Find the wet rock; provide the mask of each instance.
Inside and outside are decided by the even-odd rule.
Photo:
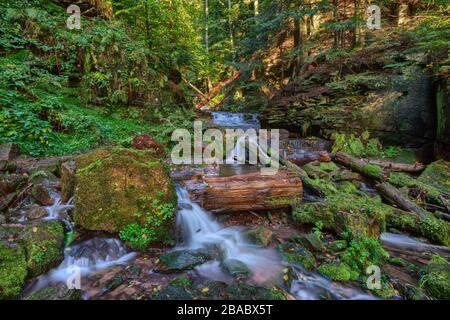
[[[192,205],[188,203],[180,203],[179,206],[180,209],[191,210],[193,209]]]
[[[18,244],[4,243],[0,241],[0,300],[17,298],[20,294],[25,284],[25,280],[27,276],[26,254],[24,247]]]
[[[185,287],[176,285],[169,285],[157,292],[153,295],[152,299],[157,300],[193,300],[193,296],[190,292],[189,293]]]
[[[34,185],[31,190],[31,194],[34,199],[41,205],[45,206],[49,206],[53,204],[55,202],[54,201],[51,196],[49,191],[44,185],[40,184],[36,185]]]
[[[278,248],[284,260],[292,264],[297,264],[303,266],[305,269],[310,270],[314,269],[316,266],[316,260],[313,254],[309,251],[303,247],[297,244],[287,242],[287,243],[280,244]]]
[[[301,244],[305,247],[312,251],[319,252],[324,252],[325,250],[325,246],[318,233],[313,232],[305,235],[295,236],[292,240]]]
[[[153,150],[157,156],[162,157],[165,153],[164,148],[160,142],[159,142],[155,139],[147,134],[143,134],[133,139],[132,143],[132,147],[139,150]]]
[[[179,272],[185,270],[193,269],[194,267],[202,264],[209,260],[210,258],[205,252],[188,250],[180,250],[163,254],[159,259],[157,266],[157,271],[165,273]]]
[[[33,205],[29,210],[27,210],[25,214],[28,219],[39,219],[44,217],[48,215],[48,213],[46,209],[42,207],[37,205]]]
[[[109,292],[112,291],[118,287],[124,282],[124,278],[122,276],[118,275],[119,276],[116,276],[107,283],[104,289],[105,292]]]
[[[250,277],[252,273],[251,271],[245,263],[239,260],[235,259],[227,259],[221,263],[221,267],[229,274],[234,277],[240,279],[244,279]]]
[[[17,145],[13,143],[8,143],[0,145],[0,160],[5,160],[10,161],[16,159],[19,155],[20,154],[19,149]]]
[[[245,233],[246,236],[252,243],[263,246],[269,246],[272,241],[273,232],[269,229],[262,226],[257,227],[257,228],[250,230]]]
[[[75,161],[71,160],[71,161],[66,162],[61,165],[61,198],[63,202],[67,202],[73,195],[75,190],[75,179],[76,165]]]
[[[82,291],[75,289],[68,289],[67,286],[60,286],[56,287],[51,287],[43,288],[27,296],[24,300],[82,300]]]
[[[76,177],[75,200],[76,206],[73,214],[74,222],[78,225],[88,230],[99,231],[105,231],[115,233],[119,232],[130,224],[144,225],[148,215],[137,216],[136,213],[142,210],[142,198],[158,200],[163,204],[169,204],[176,208],[176,195],[175,190],[167,170],[162,162],[154,157],[152,152],[145,150],[137,150],[114,147],[96,150],[76,158],[77,168]],[[174,239],[174,215],[168,217],[158,226],[153,226],[155,233],[155,241],[166,242]],[[147,208],[147,214],[154,214],[151,209]]]
[[[6,175],[0,176],[0,197],[3,196],[10,194],[10,193],[18,191],[26,182],[27,181],[27,177],[23,175],[16,174],[12,174],[10,175]]]

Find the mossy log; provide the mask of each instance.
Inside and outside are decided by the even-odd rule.
[[[260,210],[271,210],[288,208],[292,205],[301,201],[302,193],[302,182],[297,176],[289,172],[284,171],[280,171],[275,175],[262,175],[259,173],[254,173],[224,177],[202,177],[191,180],[183,181],[190,195],[192,200],[200,204],[207,210],[215,213],[253,211]]]
[[[381,183],[376,185],[375,187],[386,200],[395,205],[399,208],[406,211],[413,212],[419,215],[423,220],[432,214],[423,209],[411,201],[406,197],[396,188],[386,181],[385,183]]]
[[[386,174],[382,167],[377,165],[368,163],[368,161],[360,159],[355,158],[344,153],[338,152],[335,156],[335,161],[351,169],[352,170],[357,172],[366,177],[379,181],[384,181]]]
[[[381,160],[367,160],[368,164],[376,165],[381,167],[386,170],[391,171],[401,172],[418,173],[422,172],[425,168],[425,165],[424,165],[420,163],[411,164],[401,163],[392,162]]]
[[[285,166],[287,170],[295,174],[302,180],[303,184],[319,196],[325,196],[326,192],[317,184],[315,180],[310,178],[305,170],[304,170],[295,164],[288,160],[281,158],[280,159],[280,163],[284,166]]]

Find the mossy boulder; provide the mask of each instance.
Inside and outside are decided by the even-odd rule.
[[[28,271],[28,275],[31,277],[35,277],[47,272],[58,265],[64,259],[63,248],[64,246],[65,232],[63,223],[59,221],[44,221],[34,225],[30,225],[24,228],[20,235],[20,241],[23,245],[26,251],[26,263]]]
[[[257,245],[264,246],[268,246],[272,241],[273,232],[269,229],[262,226],[260,226],[256,228],[248,231],[246,233],[247,238],[253,243]]]
[[[430,261],[427,266],[422,269],[422,273],[423,275],[420,280],[420,284],[434,299],[450,300],[450,263],[444,258],[438,255],[433,255]]]
[[[321,164],[318,162],[311,162],[302,167],[311,179],[317,179],[330,178],[330,176],[329,171],[322,169]]]
[[[64,246],[65,232],[63,223],[59,221],[41,221],[24,226],[16,227],[0,226],[0,239],[10,247],[22,248],[16,249],[17,253],[23,250],[27,277],[36,277],[47,272],[58,265],[64,259],[63,248]]]
[[[316,266],[316,260],[313,254],[309,251],[303,247],[297,244],[287,242],[287,243],[280,244],[278,248],[281,254],[283,259],[289,263],[294,264],[302,265],[305,269],[310,270],[314,269]]]
[[[352,195],[344,193],[337,194],[328,196],[324,202],[304,204],[296,207],[293,211],[293,218],[297,223],[304,224],[314,224],[320,221],[323,223],[324,228],[332,230],[339,234],[345,231],[350,231],[356,234],[363,234],[369,237],[378,238],[385,228],[385,216],[388,209],[382,202],[380,197],[375,197]]]
[[[235,259],[225,259],[221,264],[222,269],[232,276],[238,279],[244,279],[250,277],[252,273],[248,266],[243,262],[239,260]]]
[[[146,218],[145,214],[138,214],[140,207],[139,202],[143,197],[157,199],[163,203],[169,203],[176,207],[176,195],[174,186],[170,178],[168,170],[164,165],[161,159],[157,158],[152,150],[136,150],[117,147],[111,148],[99,149],[81,156],[76,159],[77,170],[76,175],[75,199],[76,207],[74,213],[74,220],[76,224],[88,230],[106,231],[113,233],[117,233],[129,225],[134,224],[144,225]],[[167,241],[174,236],[174,227],[173,218],[158,226],[154,226],[158,241]]]
[[[39,289],[38,291],[34,292],[26,297],[25,300],[82,300],[82,291],[75,289],[69,289],[65,286],[60,286],[56,287],[50,287]]]
[[[7,244],[0,242],[0,299],[13,299],[19,296],[24,286],[27,275],[27,269],[25,249],[21,245],[15,244]]]
[[[343,263],[325,263],[327,264],[322,264],[318,269],[317,268],[318,272],[334,281],[339,281],[343,282],[348,281],[352,279],[352,272],[350,268],[350,267]]]
[[[164,273],[168,273],[179,272],[185,270],[189,270],[208,261],[211,257],[208,253],[202,250],[179,250],[166,253],[160,256],[157,263],[157,271]]]

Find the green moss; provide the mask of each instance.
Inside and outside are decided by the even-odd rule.
[[[293,212],[293,218],[297,223],[306,224],[313,224],[318,221],[322,221],[325,228],[336,231],[339,234],[344,231],[351,230],[355,233],[362,233],[368,236],[378,238],[380,234],[385,228],[385,216],[387,211],[389,211],[389,207],[383,204],[380,197],[371,197],[364,195],[359,196],[342,193],[328,196],[324,202],[305,204],[296,207]]]
[[[383,171],[381,167],[376,165],[368,164],[366,165],[364,165],[361,169],[361,173],[366,176],[369,177],[373,178],[377,180],[381,180],[383,177],[382,172],[383,174]]]
[[[310,270],[314,269],[316,266],[316,260],[314,256],[311,252],[304,248],[300,246],[290,243],[283,243],[285,244],[280,244],[278,248],[284,260],[292,264],[297,264],[303,266],[305,269]]]
[[[49,222],[43,222],[36,226],[27,226],[21,236],[21,241],[26,251],[27,260],[26,260],[29,276],[34,277],[42,274],[57,266],[63,259],[63,250],[65,235],[64,228],[61,222],[57,221],[51,221]]]
[[[426,184],[434,187],[438,189],[447,194],[450,194],[450,163],[443,160],[439,160],[427,166],[427,167],[418,179],[420,181]]]
[[[149,211],[143,214],[139,200],[145,197],[160,201],[159,205],[166,204],[176,208],[176,195],[174,185],[170,178],[167,167],[157,158],[152,150],[136,150],[116,147],[95,150],[76,159],[77,167],[75,197],[77,205],[74,212],[74,222],[88,230],[96,230],[117,233],[131,225],[137,225],[147,229],[146,221],[154,215]],[[162,224],[151,222],[151,228],[155,234],[153,241],[171,243],[174,239],[174,226],[173,217]]]
[[[182,277],[177,277],[171,280],[170,284],[175,286],[188,287],[192,285],[193,283],[190,279],[185,276],[180,276]]]
[[[437,299],[450,300],[450,265],[448,261],[444,258],[438,255],[433,255],[429,263],[422,271],[424,275],[420,278],[420,286],[425,288],[425,289],[433,298]]]
[[[321,170],[328,172],[332,172],[338,169],[338,167],[334,162],[330,162],[324,163],[326,162],[321,162],[319,166]]]
[[[13,299],[19,296],[25,284],[25,280],[27,276],[27,266],[25,252],[24,248],[22,246],[18,245],[14,247],[10,247],[0,242],[0,299]]]
[[[317,179],[305,178],[305,183],[312,186],[314,189],[318,190],[321,194],[325,196],[334,194],[338,193],[338,190],[336,186],[332,181],[325,179]]]
[[[340,185],[339,186],[339,190],[342,192],[350,194],[353,194],[358,192],[358,190],[357,186],[353,183],[349,181],[345,181]]]
[[[327,180],[330,176],[329,173],[325,170],[323,170],[321,165],[323,165],[317,162],[313,162],[307,164],[303,166],[304,171],[306,172],[311,179],[322,179],[327,178]]]
[[[66,287],[62,286],[60,287],[50,287],[41,289],[31,294],[24,299],[28,300],[82,300],[82,290],[70,289]]]
[[[256,228],[248,231],[247,233],[246,231],[246,236],[249,238],[252,243],[263,246],[267,246],[271,243],[272,239],[273,232],[270,230],[262,226],[260,226]]]
[[[326,263],[328,264],[323,264],[318,268],[318,272],[334,281],[339,281],[343,282],[348,281],[350,280],[352,276],[350,268],[346,265],[342,263],[337,264],[333,263]]]

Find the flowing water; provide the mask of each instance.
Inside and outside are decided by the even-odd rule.
[[[257,114],[234,113],[228,112],[212,112],[212,117],[211,124],[222,127],[227,128],[234,129],[238,128],[245,129],[260,129],[260,123]]]
[[[136,253],[129,251],[119,240],[111,238],[102,238],[98,237],[70,246],[65,249],[63,262],[59,266],[48,273],[38,278],[26,291],[31,292],[38,290],[42,288],[60,283],[65,284],[71,275],[74,275],[76,271],[81,275],[81,284],[84,277],[106,268],[116,265],[124,265],[135,257]]]
[[[235,259],[245,263],[252,272],[251,282],[260,284],[268,282],[275,279],[281,274],[282,268],[281,260],[275,249],[266,249],[250,244],[243,235],[241,228],[235,227],[231,227],[225,228],[218,223],[206,212],[199,206],[190,200],[187,191],[181,188],[177,188],[178,198],[180,210],[177,216],[177,225],[182,235],[183,243],[176,249],[196,249],[218,247],[223,255],[223,259]],[[213,261],[196,269],[199,274],[209,279],[222,280],[226,277],[220,269],[220,263],[217,261]]]

